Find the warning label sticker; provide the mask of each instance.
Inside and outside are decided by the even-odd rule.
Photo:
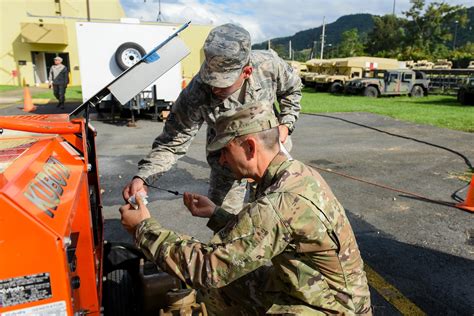
[[[25,303],[38,301],[52,297],[50,278],[49,272],[38,274],[30,275],[7,279],[0,279],[0,308],[3,307],[12,306]]]
[[[65,301],[55,302],[56,303],[45,304],[29,308],[2,313],[0,313],[0,316],[27,316],[25,315],[32,316],[67,316],[66,305]]]

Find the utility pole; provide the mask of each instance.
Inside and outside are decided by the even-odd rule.
[[[87,16],[87,21],[90,22],[90,9],[89,0],[86,0]]]
[[[393,6],[392,15],[395,16],[395,10],[396,4],[396,0],[393,0]]]
[[[459,21],[457,20],[455,20],[455,29],[453,41],[453,49],[454,51],[456,47],[456,43],[457,33]]]
[[[289,44],[289,60],[292,60],[292,44],[290,39]]]
[[[323,17],[323,24],[321,40],[321,51],[320,58],[322,61],[324,52],[325,34],[325,17]]]
[[[162,22],[163,20],[161,12],[161,0],[159,0],[159,12],[157,18],[157,22]]]

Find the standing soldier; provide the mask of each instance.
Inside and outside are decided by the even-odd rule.
[[[217,118],[231,115],[245,108],[246,103],[254,101],[265,101],[266,110],[278,118],[281,142],[289,149],[291,141],[288,135],[292,132],[300,110],[301,88],[301,80],[289,65],[272,51],[251,51],[251,42],[249,33],[243,28],[233,24],[226,24],[213,29],[205,41],[204,48],[205,60],[199,72],[181,93],[172,108],[171,112],[162,132],[154,141],[152,151],[139,162],[139,172],[123,190],[124,199],[127,200],[137,192],[145,189],[144,185],[153,183],[161,175],[170,169],[177,159],[185,155],[188,148],[202,124],[207,122],[207,145],[215,135],[214,126]],[[241,210],[245,192],[245,182],[236,181],[229,170],[218,165],[219,153],[207,151],[207,160],[211,168],[209,196],[214,203],[222,206],[224,199],[227,209]],[[279,102],[280,112],[276,113],[274,107],[275,100]]]
[[[128,204],[121,207],[122,223],[134,237],[137,245],[149,260],[153,261],[165,271],[176,276],[189,285],[200,290],[201,297],[212,315],[260,315],[267,314],[290,315],[371,315],[370,295],[362,260],[354,234],[344,209],[320,174],[280,150],[278,127],[279,123],[273,115],[265,111],[263,104],[254,104],[232,116],[218,118],[216,124],[216,136],[207,149],[220,152],[220,163],[229,167],[237,179],[250,178],[257,182],[256,199],[242,209],[236,216],[217,206],[203,195],[184,193],[184,203],[194,216],[210,218],[208,226],[216,232],[210,242],[206,244],[164,228],[152,217],[140,197],[138,211]]]
[[[69,82],[68,70],[66,66],[62,64],[63,59],[58,56],[54,58],[54,65],[50,68],[49,77],[49,88],[53,87],[54,95],[58,101],[57,107],[64,108],[65,96],[66,89]]]

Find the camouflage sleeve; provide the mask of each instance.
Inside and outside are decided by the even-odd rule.
[[[287,63],[279,57],[277,57],[277,69],[278,73],[277,80],[277,98],[280,108],[279,120],[281,124],[287,125],[291,133],[294,129],[294,125],[299,116],[301,108],[300,102],[302,95],[301,91],[302,87],[301,79],[289,64]]]
[[[213,214],[209,220],[207,224],[208,227],[215,233],[216,233],[223,228],[230,221],[235,219],[236,215],[230,213],[226,211],[222,208],[217,206]]]
[[[264,265],[286,248],[290,239],[290,233],[288,229],[280,219],[270,202],[267,198],[262,198],[246,207],[238,216],[235,221],[231,222],[215,235],[209,244],[201,243],[197,240],[183,239],[178,234],[162,228],[157,221],[150,219],[145,221],[139,228],[135,237],[137,245],[149,259],[155,262],[165,271],[173,274],[191,286],[205,288],[213,288],[222,287]]]
[[[205,93],[203,85],[197,82],[196,78],[195,77],[181,93],[172,107],[171,112],[166,122],[162,132],[154,141],[151,152],[144,158],[138,162],[139,172],[135,175],[148,183],[152,183],[161,175],[170,169],[179,158],[185,155],[193,139],[203,122],[199,108],[204,101]]]

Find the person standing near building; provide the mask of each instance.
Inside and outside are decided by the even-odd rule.
[[[49,77],[49,88],[53,88],[54,95],[58,101],[57,107],[64,108],[65,96],[66,89],[69,82],[68,70],[66,66],[62,64],[63,59],[58,56],[54,58],[54,65],[50,68]]]
[[[293,130],[300,111],[301,87],[301,80],[291,67],[273,51],[251,51],[251,41],[249,32],[240,26],[233,24],[225,24],[212,29],[203,46],[205,60],[199,72],[181,93],[172,108],[161,134],[155,139],[151,152],[138,163],[139,171],[129,184],[123,189],[123,196],[126,201],[138,192],[146,189],[146,185],[154,183],[163,173],[169,170],[176,161],[185,154],[197,132],[203,124],[207,122],[207,145],[215,135],[214,127],[216,119],[222,116],[229,116],[245,108],[245,104],[254,101],[265,101],[266,111],[273,114],[279,120],[280,140],[288,150],[291,143],[289,135]],[[238,211],[242,208],[245,192],[245,181],[236,181],[229,169],[218,165],[219,152],[207,152],[207,160],[211,168],[208,197],[217,205],[226,205],[226,209]],[[279,112],[275,111],[274,102],[279,104]]]

